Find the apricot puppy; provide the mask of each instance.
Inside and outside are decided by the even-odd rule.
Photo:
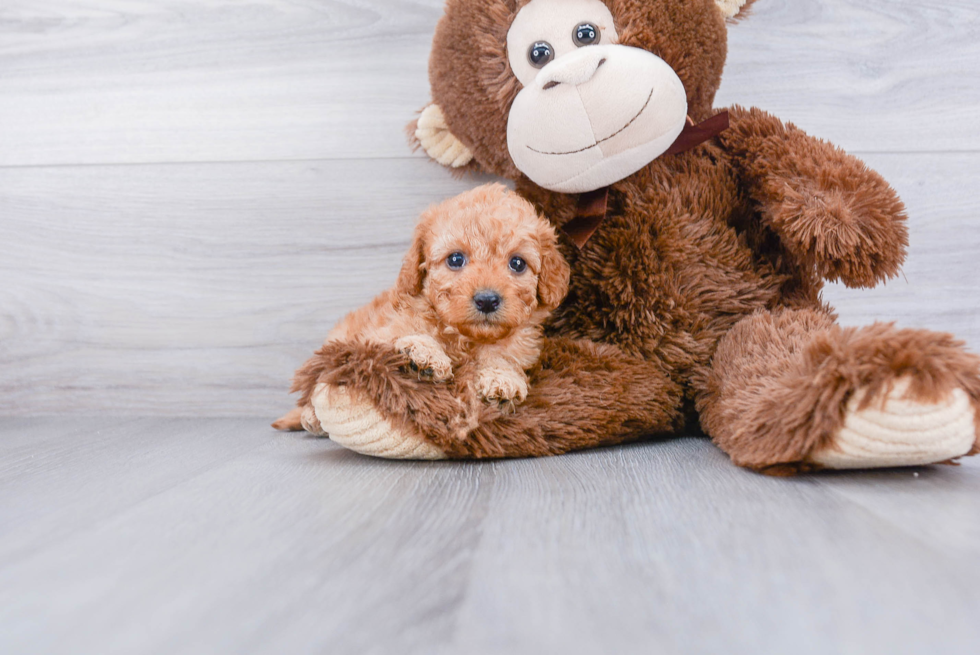
[[[543,321],[561,302],[567,291],[570,269],[557,250],[555,229],[536,213],[532,205],[500,184],[484,185],[433,207],[422,214],[396,284],[365,306],[347,315],[328,335],[326,341],[362,341],[388,344],[407,354],[419,374],[440,381],[450,380],[464,367],[477,394],[488,401],[521,403],[528,393],[526,370],[535,365],[540,353]],[[299,429],[313,421],[298,408],[273,425],[281,429]]]

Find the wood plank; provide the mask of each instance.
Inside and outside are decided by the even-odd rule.
[[[30,502],[47,509],[40,523],[63,519],[75,526],[14,561],[0,560],[0,652],[424,653],[871,652],[971,652],[980,637],[980,572],[975,565],[980,543],[966,523],[980,514],[980,466],[774,479],[739,470],[705,439],[679,439],[535,460],[471,463],[388,462],[358,456],[331,443],[298,435],[273,435],[262,422],[140,420],[115,434],[116,455],[88,453],[91,435],[37,448],[64,452],[4,486],[0,501],[3,513]],[[148,483],[112,459],[133,461],[157,479]],[[219,448],[232,456],[194,470],[179,464],[210,460]],[[107,498],[113,510],[104,515],[91,512]],[[0,419],[0,443],[12,422]],[[45,485],[45,475],[60,475],[57,485]],[[228,432],[238,433],[242,446],[230,444]],[[51,430],[60,430],[63,419],[50,419]]]
[[[718,107],[733,103],[758,106],[852,152],[903,152],[978,151],[980,136],[969,127],[980,122],[980,5],[973,0],[809,0],[759,0],[746,20],[729,30],[729,63],[717,101]]]
[[[252,0],[246,5],[228,0],[189,0],[91,2],[7,0],[0,11],[0,166],[23,165],[407,157],[403,127],[429,99],[426,64],[434,26],[441,14],[442,0]],[[980,7],[972,0],[897,2],[890,0],[823,0],[808,2],[762,0],[749,19],[731,28],[730,62],[717,104],[756,104],[852,151],[980,151],[980,134],[966,127],[980,121]]]
[[[234,0],[189,0],[88,2],[11,0],[0,11],[0,158],[0,165],[268,160],[408,155],[403,127],[428,99],[426,61],[432,31],[441,11],[441,0],[326,0],[252,0],[245,5]]]
[[[958,491],[975,512],[978,470],[954,470],[930,491],[919,487],[922,502],[906,514],[909,530],[901,529],[807,479],[775,480],[734,468],[722,453],[703,440],[688,439],[511,464],[501,475],[475,560],[474,583],[458,618],[458,651],[466,651],[472,641],[493,645],[483,651],[561,652],[571,645],[575,652],[823,653],[830,652],[931,652],[929,641],[949,627],[944,647],[963,653],[975,639],[976,569],[971,562],[979,547],[975,539],[960,556],[941,554],[907,532],[929,525],[928,510]],[[962,513],[940,513],[933,528],[953,530]],[[966,580],[955,580],[939,572],[945,568],[965,572]],[[929,569],[943,581],[924,575]],[[924,480],[935,471],[921,470]]]
[[[237,419],[210,422],[203,432],[196,419],[126,420],[58,417],[32,420],[26,426],[4,421],[0,443],[0,563],[7,567],[77,532],[87,530],[187,480],[268,442],[268,434],[256,429],[256,422]],[[190,449],[187,442],[201,440]]]
[[[420,160],[325,162],[174,166],[7,169],[0,172],[0,415],[106,411],[142,415],[274,415],[290,406],[286,391],[291,373],[320,343],[337,319],[393,283],[417,216],[427,205],[468,188],[482,180],[455,181],[433,164]]]
[[[355,646],[383,641],[391,647],[401,644],[409,652],[426,652],[423,644],[447,638],[453,630],[451,609],[466,587],[465,569],[489,489],[485,482],[493,468],[405,463],[401,466],[362,457],[325,441],[293,435],[276,435],[260,421],[247,428],[234,424],[244,442],[265,441],[259,451],[240,449],[236,458],[186,479],[172,470],[174,486],[142,499],[126,510],[38,548],[32,556],[0,565],[0,652],[77,652],[315,652],[325,647],[334,652],[368,652]],[[130,452],[156,451],[158,442],[168,441],[189,460],[213,447],[204,445],[214,432],[228,429],[226,422],[202,422],[198,431],[175,430],[173,421],[143,421],[143,429],[131,430]],[[128,475],[105,472],[102,482],[79,486],[81,494],[121,493],[133,484]],[[321,624],[313,633],[293,633],[285,627],[292,614],[308,611]],[[57,466],[67,483],[88,475],[84,467]],[[39,502],[54,507],[57,495],[31,486]],[[380,610],[375,626],[369,616],[373,607]],[[8,502],[16,503],[27,490],[21,489]],[[406,612],[397,606],[404,601],[411,606]]]
[[[393,282],[416,215],[430,203],[469,187],[481,180],[453,180],[429,162],[410,160],[363,160],[351,162],[328,162],[5,169],[0,174],[0,415],[107,412],[128,415],[263,415],[271,419],[290,405],[285,392],[291,373],[313,350],[336,320]],[[980,155],[872,155],[867,160],[891,179],[910,207],[913,244],[904,276],[875,291],[831,289],[828,295],[847,325],[882,320],[954,332],[980,350],[980,310],[973,301],[980,276],[980,234],[976,229],[972,181],[980,171]]]
[[[900,276],[873,290],[847,289],[840,285],[829,285],[825,297],[839,312],[841,323],[847,325],[865,325],[876,321],[895,322],[901,327],[924,328],[953,333],[965,340],[974,352],[980,352],[980,305],[977,300],[980,289],[980,235],[977,210],[973,198],[974,181],[980,173],[980,159],[975,155],[954,154],[924,155],[873,154],[865,156],[867,163],[880,172],[898,191],[909,209],[910,243],[909,254]]]
[[[849,474],[824,474],[811,476],[814,482],[832,491],[890,523],[912,537],[971,566],[970,559],[975,558],[980,548],[980,515],[975,504],[980,494],[980,459],[973,457],[960,460],[960,466],[910,470],[906,469],[871,471]]]

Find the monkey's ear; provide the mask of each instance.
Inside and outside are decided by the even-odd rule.
[[[455,169],[461,168],[472,162],[473,154],[448,128],[441,108],[436,104],[430,104],[421,113],[417,121],[409,125],[410,138],[427,153],[429,157],[444,166]]]
[[[726,19],[734,19],[741,14],[743,18],[749,7],[755,0],[714,0],[722,12]]]
[[[422,221],[415,229],[411,245],[403,260],[403,264],[397,279],[396,288],[400,294],[408,296],[416,296],[422,293],[424,280],[426,272],[425,250],[423,232],[427,231]]]

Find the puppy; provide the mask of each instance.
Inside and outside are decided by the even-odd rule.
[[[568,289],[569,267],[558,251],[555,230],[535,212],[534,207],[501,184],[485,185],[434,206],[422,214],[396,283],[365,306],[347,315],[328,335],[326,341],[361,341],[388,344],[408,355],[414,371],[437,382],[451,380],[462,368],[468,378],[463,386],[473,388],[480,399],[503,403],[521,403],[529,392],[526,371],[536,363],[540,353],[543,321],[562,301]],[[303,408],[297,408],[272,425],[280,429],[298,430],[310,427],[311,417],[302,417]]]

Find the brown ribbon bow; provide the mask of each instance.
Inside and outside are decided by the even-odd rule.
[[[579,249],[583,248],[605,218],[608,208],[608,199],[609,187],[581,194],[578,201],[576,216],[561,228]],[[723,111],[696,125],[689,116],[686,126],[670,148],[666,151],[665,155],[680,154],[706,142],[730,128],[730,120],[728,111]]]

